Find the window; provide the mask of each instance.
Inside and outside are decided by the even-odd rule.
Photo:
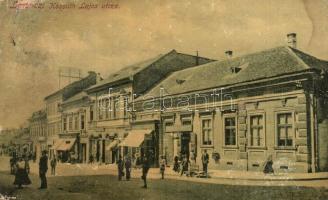
[[[63,119],[63,130],[66,131],[67,129],[67,119],[65,116]]]
[[[212,136],[213,138],[212,131],[212,120],[210,119],[203,119],[202,122],[202,144],[205,145],[212,145]]]
[[[73,126],[72,128],[73,122],[72,123],[73,120],[71,115],[68,120],[69,120],[68,125],[69,123],[69,130],[72,130]]]
[[[81,115],[81,129],[84,130],[85,128],[85,119],[84,115]]]
[[[115,119],[119,117],[119,98],[114,98],[113,107],[113,118]]]
[[[224,118],[224,125],[225,141],[225,145],[236,145],[236,118],[234,117],[228,117]]]
[[[94,115],[93,105],[91,105],[90,108],[90,121],[93,121]]]
[[[123,101],[124,101],[124,105],[123,112],[124,118],[127,118],[128,116],[128,97],[125,97]]]
[[[278,142],[278,146],[293,146],[293,140],[294,134],[292,133],[293,131],[293,124],[292,113],[282,113],[277,115],[277,132]]]
[[[107,97],[105,105],[105,118],[108,119],[109,117],[109,113],[110,105],[109,107],[110,101]]]
[[[103,118],[102,108],[101,101],[99,101],[98,108],[98,116],[99,120],[102,120]]]
[[[75,116],[74,119],[74,126],[75,130],[78,130],[78,116]]]
[[[259,146],[257,147],[264,146],[265,144],[265,137],[264,128],[263,123],[264,125],[263,119],[263,115],[252,115],[254,116],[250,116],[250,146]]]

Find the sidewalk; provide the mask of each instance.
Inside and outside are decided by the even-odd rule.
[[[165,173],[165,179],[173,179],[179,181],[181,180],[186,181],[207,183],[218,184],[241,185],[277,186],[290,186],[321,187],[328,188],[328,172],[314,173],[300,173],[278,174],[268,175],[258,172],[232,171],[228,170],[210,170],[209,173],[210,178],[201,178],[181,176],[175,172],[170,168],[166,168]],[[105,165],[93,164],[80,164],[58,163],[56,169],[56,176],[75,176],[98,175],[112,175],[117,176],[117,166],[114,164]],[[161,177],[158,168],[150,168],[148,178],[151,179],[160,179]],[[131,174],[133,178],[140,178],[142,174],[142,170],[133,168]],[[38,175],[38,163],[30,162],[31,173]],[[51,173],[51,168],[49,163],[49,169],[47,175],[50,178],[54,176]],[[4,167],[9,171],[9,157],[7,166],[0,166],[0,169]]]
[[[223,179],[236,180],[259,181],[300,181],[323,180],[328,180],[328,172],[312,173],[291,173],[269,174],[264,174],[260,172],[253,172],[222,170],[209,170],[209,179]],[[80,164],[58,163],[56,169],[56,176],[67,176],[90,175],[117,175],[117,166],[114,164],[107,164],[109,165],[101,164]],[[179,174],[175,172],[170,168],[166,168],[165,173],[165,177],[176,178],[181,178]],[[160,178],[159,168],[151,168],[149,171],[149,178]],[[38,174],[38,168],[37,163],[31,163],[31,172]],[[139,177],[141,176],[141,169],[133,168],[132,171],[132,175]],[[49,177],[51,171],[49,166]],[[207,179],[205,178],[196,178],[199,179]]]

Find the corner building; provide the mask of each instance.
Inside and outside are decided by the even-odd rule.
[[[327,94],[327,79],[328,62],[316,58],[294,48],[282,46],[243,56],[217,61],[175,72],[154,87],[143,97],[137,98],[135,102],[136,116],[132,122],[132,128],[137,124],[141,124],[145,127],[158,127],[159,133],[158,145],[159,149],[158,156],[165,155],[169,163],[173,163],[174,157],[183,154],[189,156],[193,153],[196,158],[196,162],[201,168],[201,154],[206,149],[210,156],[209,168],[214,169],[256,171],[262,171],[267,160],[272,158],[275,172],[307,172],[328,171],[328,165],[327,153],[328,147],[328,118],[327,111],[328,107]],[[144,98],[147,96],[156,98]]]

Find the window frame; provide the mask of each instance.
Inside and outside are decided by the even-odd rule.
[[[201,147],[213,147],[214,145],[214,119],[211,114],[211,116],[201,116],[200,119],[200,132],[201,132],[200,136],[201,136],[200,138],[201,142],[200,140]],[[206,128],[211,131],[211,139],[210,137],[211,144],[204,144],[204,140],[203,139],[204,137],[203,133],[204,129],[203,128],[203,121],[207,121],[205,120],[210,120],[209,127],[210,128]]]
[[[232,113],[228,114],[224,114],[222,118],[223,119],[222,121],[223,137],[223,141],[224,147],[232,147],[237,148],[238,146],[238,125],[237,114],[235,113]],[[226,132],[225,119],[227,118],[234,118],[235,120],[235,143],[234,145],[226,144],[226,134],[225,130]]]
[[[266,148],[267,144],[266,125],[266,116],[264,111],[258,111],[254,112],[249,112],[248,117],[248,130],[247,130],[249,134],[247,134],[248,142],[248,148]],[[251,118],[255,116],[262,116],[262,121],[263,139],[263,145],[257,146],[251,145],[252,140],[251,135],[252,126],[251,123]]]
[[[67,116],[63,117],[63,131],[67,131],[67,127],[68,129],[67,124],[67,117],[65,117]]]
[[[275,111],[274,125],[275,129],[275,148],[278,149],[294,149],[295,147],[296,134],[296,130],[295,126],[296,124],[295,111],[293,110],[277,110],[279,111]],[[278,130],[278,116],[281,114],[291,114],[292,122],[291,126],[292,140],[292,144],[291,146],[283,145],[285,146],[280,146],[279,144],[279,140],[278,135],[279,137]]]

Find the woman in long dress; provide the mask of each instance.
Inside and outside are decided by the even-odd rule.
[[[27,185],[31,184],[31,181],[29,177],[25,167],[25,163],[23,159],[21,157],[16,164],[17,169],[16,172],[15,176],[14,185],[17,185],[19,189],[21,189],[23,188],[22,185]]]

